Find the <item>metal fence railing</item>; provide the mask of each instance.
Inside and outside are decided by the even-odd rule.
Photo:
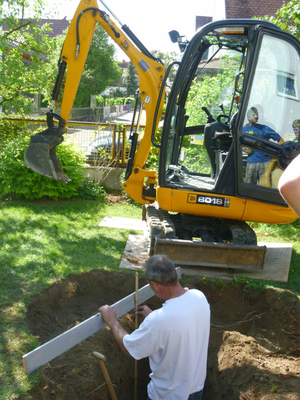
[[[129,153],[130,141],[129,143],[130,125],[122,125],[120,130],[120,125],[113,123],[79,123],[70,121],[65,135],[66,139],[76,143],[86,155],[86,162],[92,166],[102,166],[100,165],[110,166],[118,168],[124,168],[127,163]],[[140,134],[143,128],[144,127],[140,127]]]
[[[88,122],[105,123],[108,121],[112,121],[117,118],[131,111],[131,103],[126,105],[119,105],[99,107],[74,108],[72,108],[70,116],[70,120],[78,122]],[[58,114],[60,110],[55,110]]]
[[[73,108],[71,112],[70,118],[72,121],[76,121],[99,122],[97,123],[103,122],[110,121],[130,111],[132,105],[123,105],[121,106],[117,106],[97,107],[77,108]]]
[[[121,125],[117,123],[76,122],[74,121],[69,121],[66,133],[64,135],[65,140],[68,140],[76,144],[84,153],[86,157],[86,163],[93,167],[109,166],[117,168],[125,168],[127,163],[130,145],[129,137],[130,133],[131,125]],[[26,120],[27,127],[34,132],[38,129],[42,131],[47,128],[47,122],[44,120],[31,119],[33,120]],[[140,125],[139,130],[139,136],[143,131],[144,125]],[[15,124],[19,120],[13,119],[12,120]]]

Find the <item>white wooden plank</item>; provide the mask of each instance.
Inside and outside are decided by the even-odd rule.
[[[106,325],[100,313],[97,314],[77,325],[46,343],[26,354],[22,357],[24,370],[28,374],[34,371],[68,350],[106,326]],[[120,300],[111,306],[116,309],[117,319],[135,308],[135,292]],[[139,305],[146,301],[154,295],[150,285],[146,285],[138,290],[138,303]],[[178,278],[181,278],[181,268],[176,267]]]
[[[98,313],[93,316],[60,335],[27,354],[23,356],[23,365],[25,370],[28,374],[55,358],[103,328],[107,325],[102,318],[101,313]],[[116,310],[117,316],[119,318],[126,313],[135,307],[134,300],[134,292],[113,305]],[[154,294],[149,285],[147,285],[139,290],[139,304],[147,300],[154,295]]]
[[[98,226],[101,227],[119,228],[120,229],[139,230],[144,231],[146,228],[146,222],[139,219],[138,219],[119,217],[106,216],[99,224]]]

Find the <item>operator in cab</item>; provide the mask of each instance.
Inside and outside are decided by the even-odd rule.
[[[245,182],[249,184],[256,184],[262,186],[271,187],[270,178],[270,174],[264,174],[265,170],[266,170],[271,159],[269,155],[259,151],[253,151],[246,147],[242,149],[248,154],[246,172]],[[251,107],[247,113],[248,122],[242,129],[242,131],[248,134],[267,140],[272,140],[281,144],[283,143],[283,140],[278,133],[274,131],[271,127],[258,123],[259,113],[256,107]]]

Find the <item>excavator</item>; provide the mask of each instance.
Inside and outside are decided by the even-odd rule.
[[[143,219],[147,221],[150,254],[166,254],[178,262],[190,265],[227,268],[234,265],[236,269],[262,269],[267,247],[258,245],[255,232],[247,222],[281,224],[293,222],[297,217],[280,195],[277,186],[281,173],[300,152],[296,120],[300,119],[300,44],[297,39],[269,22],[249,19],[224,20],[209,23],[196,32],[190,41],[184,40],[177,31],[170,32],[171,42],[178,43],[182,54],[181,60],[173,62],[166,69],[161,60],[154,57],[127,26],[122,23],[102,0],[105,11],[99,9],[96,0],[81,0],[70,25],[60,56],[59,71],[52,94],[53,103],[47,115],[48,129],[31,137],[31,142],[25,152],[25,162],[34,171],[50,178],[67,182],[69,178],[64,173],[56,153],[56,146],[62,143],[96,24],[100,25],[135,65],[139,80],[139,96],[146,114],[146,124],[143,136],[139,138],[132,125],[130,136],[131,146],[123,187],[132,199],[143,205]],[[152,146],[159,148],[158,171],[147,168],[147,159]],[[60,114],[53,113],[53,104],[57,100],[65,72],[66,77]],[[172,75],[173,79],[170,92],[166,95],[166,88]],[[163,106],[166,101],[166,111],[161,122]],[[161,127],[161,135],[157,134],[159,122]]]

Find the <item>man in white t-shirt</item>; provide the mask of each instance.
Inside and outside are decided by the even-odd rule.
[[[108,305],[103,306],[99,309],[105,322],[110,326],[114,338],[123,352],[138,360],[142,358],[149,357],[151,372],[148,387],[148,400],[201,400],[206,377],[208,348],[210,327],[210,307],[204,294],[200,290],[183,288],[177,280],[177,274],[173,262],[163,255],[155,255],[148,260],[145,267],[145,276],[156,296],[164,300],[162,307],[153,311],[147,306],[140,306],[137,313],[139,317],[145,317],[139,328],[129,335],[116,318],[116,311]]]

